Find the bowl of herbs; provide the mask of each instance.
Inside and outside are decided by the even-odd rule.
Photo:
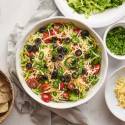
[[[118,23],[116,24],[115,24],[109,27],[105,32],[103,40],[104,40],[105,46],[109,55],[114,58],[117,59],[121,60],[125,60],[125,23]]]

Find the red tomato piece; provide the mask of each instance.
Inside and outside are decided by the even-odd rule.
[[[67,99],[68,101],[69,97],[69,93],[68,92],[64,92],[63,94],[63,98]]]
[[[57,31],[56,33],[56,30],[51,30],[50,33],[50,35],[56,35]]]
[[[51,39],[47,37],[49,37],[49,33],[48,32],[44,32],[43,35],[43,39],[45,42],[46,43],[50,43],[51,40],[49,40]]]
[[[35,78],[31,78],[27,80],[27,83],[29,87],[33,89],[37,87],[39,83],[38,82]]]
[[[70,90],[74,90],[75,89],[75,85],[72,83],[68,83],[67,88]]]
[[[50,93],[43,93],[41,94],[41,98],[44,102],[48,102],[47,103],[51,101],[51,97]]]
[[[25,54],[29,57],[33,57],[34,55],[34,53],[32,52],[28,52]]]
[[[100,71],[100,66],[101,68],[100,64],[95,64],[97,65],[94,65],[93,69],[93,73],[96,74]]]
[[[41,85],[40,88],[42,92],[47,91],[50,87],[48,83],[45,83]]]
[[[74,32],[79,33],[81,30],[82,29],[76,28],[75,27]]]
[[[47,32],[43,32],[43,39],[45,39],[49,37],[49,33]]]
[[[64,82],[60,83],[60,90],[63,90],[65,88],[65,84],[63,83]]]

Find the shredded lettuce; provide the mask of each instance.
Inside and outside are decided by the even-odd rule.
[[[122,5],[125,0],[67,0],[69,6],[73,8],[76,12],[83,14],[85,14],[86,17],[88,17],[93,14],[99,13],[105,11],[107,9],[117,7],[121,5]]]

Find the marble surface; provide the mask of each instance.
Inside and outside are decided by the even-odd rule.
[[[7,64],[6,60],[7,48],[7,43],[8,37],[16,23],[20,23],[22,24],[24,23],[30,18],[38,4],[38,0],[0,0],[0,69],[7,73]],[[119,120],[111,114],[107,107],[105,103],[104,95],[104,85],[93,99],[90,100],[87,104],[83,105],[80,106],[81,109],[84,115],[88,117],[89,125],[125,125],[122,121]],[[33,123],[31,121],[29,116],[25,114],[26,115],[20,115],[14,106],[12,113],[8,118],[2,125],[21,125],[25,123],[25,124],[29,125],[33,125]],[[105,84],[108,79],[108,77],[111,73],[113,71],[117,68],[123,65],[125,65],[125,61],[118,61],[110,57],[109,58],[109,67],[108,71],[107,78],[104,84],[105,86]],[[98,29],[96,30],[100,35],[102,37],[105,30],[105,28],[101,29]]]

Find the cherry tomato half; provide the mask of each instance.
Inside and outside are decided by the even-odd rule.
[[[31,78],[27,80],[27,83],[29,87],[33,89],[37,87],[39,83],[38,82],[35,78]]]
[[[65,88],[65,84],[63,83],[64,82],[60,83],[60,90],[63,90]]]
[[[67,100],[69,99],[69,93],[68,92],[64,92],[63,94],[63,98]]]
[[[40,88],[42,92],[47,91],[50,87],[48,83],[45,83],[41,85]]]
[[[75,89],[75,85],[72,83],[68,83],[67,88],[70,90],[74,90]]]
[[[51,101],[51,97],[50,93],[43,93],[41,94],[41,98],[44,102],[48,102],[47,103]]]
[[[94,65],[93,69],[93,73],[96,74],[100,71],[100,66],[101,68],[100,64],[95,64],[97,65]]]

